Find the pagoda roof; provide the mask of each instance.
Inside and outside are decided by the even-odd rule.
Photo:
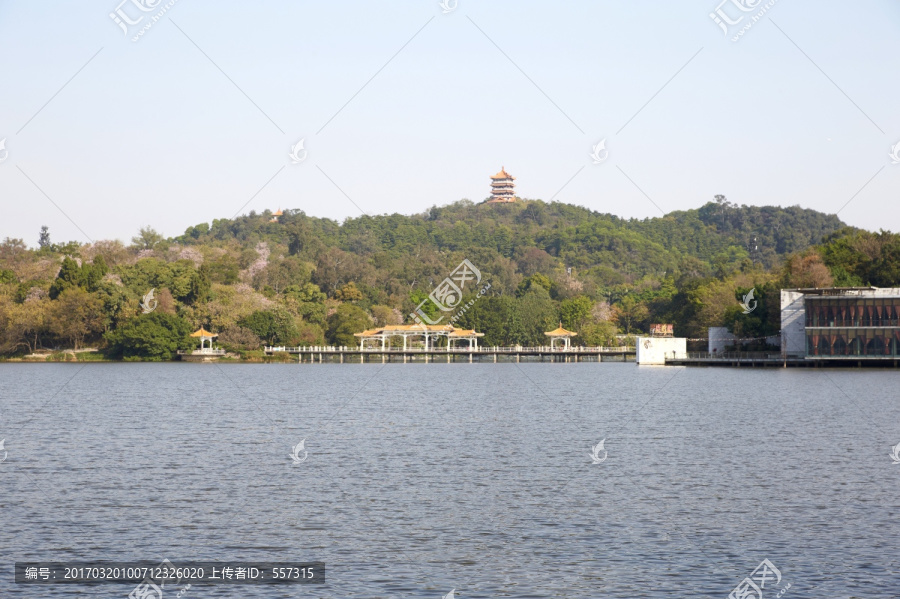
[[[421,331],[425,332],[440,331],[451,331],[455,328],[451,325],[434,325],[414,324],[412,325],[387,325],[381,328],[386,331]]]
[[[205,330],[202,326],[199,330],[195,332],[190,334],[190,337],[217,337],[218,335]]]
[[[283,211],[279,208],[276,212],[272,213],[274,217],[275,216],[281,216],[283,215]]]
[[[492,179],[515,179],[515,178],[505,171],[505,167],[501,167],[501,171],[499,172],[495,175],[490,178]]]
[[[474,330],[458,329],[450,325],[433,325],[416,324],[412,325],[388,325],[378,328],[365,330],[360,333],[353,333],[357,337],[368,337],[397,334],[412,333],[418,334],[427,333],[443,333],[450,336],[459,337],[483,336],[482,332],[477,334]]]
[[[482,333],[478,333],[473,329],[468,330],[466,329],[455,329],[449,333],[449,336],[454,337],[480,337],[485,335]]]
[[[544,335],[552,337],[575,336],[578,334],[575,332],[569,331],[565,329],[561,326],[561,321],[559,327],[553,331],[545,332]]]
[[[354,336],[360,337],[363,336],[370,336],[378,334],[381,330],[382,329],[369,329],[371,330],[366,330],[360,333],[354,333]]]

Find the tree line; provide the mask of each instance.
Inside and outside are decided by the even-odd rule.
[[[784,287],[900,284],[900,236],[887,232],[874,233],[845,226],[836,216],[800,208],[736,206],[719,196],[699,208],[646,219],[625,219],[576,206],[532,200],[506,204],[476,204],[465,200],[412,215],[361,216],[338,222],[287,209],[276,221],[269,211],[193,225],[171,239],[146,226],[127,245],[117,240],[54,244],[46,227],[40,232],[36,248],[9,237],[0,244],[0,356],[17,356],[45,349],[96,347],[109,357],[169,360],[177,350],[193,347],[188,333],[202,326],[219,334],[218,345],[251,356],[264,345],[356,345],[354,333],[377,326],[408,323],[417,308],[446,324],[453,312],[443,313],[427,298],[464,258],[477,267],[490,290],[482,297],[478,287],[465,287],[460,303],[471,305],[454,319],[456,326],[483,332],[485,345],[546,345],[544,333],[561,325],[578,333],[574,343],[613,346],[625,336],[647,332],[651,323],[674,323],[676,335],[702,339],[708,326],[728,326],[740,337],[763,337],[779,332],[779,290]],[[753,288],[758,308],[744,315],[739,300]],[[152,311],[144,299],[152,289]]]

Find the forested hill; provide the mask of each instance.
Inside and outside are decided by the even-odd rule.
[[[193,226],[175,241],[187,244],[215,244],[233,240],[249,247],[260,240],[286,245],[289,253],[317,263],[323,249],[334,248],[376,261],[382,267],[411,256],[423,263],[447,263],[439,257],[464,255],[488,268],[498,261],[527,275],[554,269],[577,268],[580,277],[602,287],[626,284],[647,275],[654,276],[689,270],[695,275],[726,273],[748,260],[769,269],[777,264],[783,255],[802,251],[845,226],[836,216],[798,207],[761,207],[735,206],[721,198],[698,209],[673,212],[662,217],[629,220],[567,204],[524,201],[508,204],[478,204],[462,201],[412,216],[395,215],[362,216],[345,220],[342,224],[289,210],[274,223],[269,212]]]
[[[761,337],[778,332],[780,287],[874,284],[884,286],[900,283],[900,236],[849,229],[838,218],[809,209],[735,206],[719,196],[703,207],[642,220],[621,218],[566,204],[527,200],[506,204],[459,202],[414,215],[359,216],[340,223],[290,210],[276,216],[268,211],[190,226],[183,235],[167,239],[147,226],[126,245],[119,241],[53,243],[50,230],[34,231],[38,249],[18,238],[0,242],[0,356],[17,356],[45,348],[97,346],[109,356],[139,359],[167,359],[192,344],[186,333],[202,326],[219,334],[218,343],[234,351],[258,353],[261,344],[356,344],[354,333],[373,326],[407,323],[417,306],[432,319],[451,317],[427,298],[465,258],[481,272],[483,295],[467,312],[457,314],[456,324],[483,332],[488,345],[542,345],[546,340],[543,332],[562,325],[578,333],[577,342],[589,345],[617,344],[616,335],[645,332],[651,323],[674,323],[676,334],[702,338],[708,326],[729,326],[738,336]],[[744,315],[738,300],[754,287],[760,308]],[[470,302],[478,288],[464,288],[465,302]]]

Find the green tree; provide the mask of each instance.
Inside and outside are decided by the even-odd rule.
[[[147,249],[152,250],[164,240],[163,236],[156,231],[151,227],[143,227],[139,230],[139,234],[131,239],[133,246],[139,249]]]
[[[320,303],[324,304],[327,296],[320,290],[318,286],[312,283],[306,283],[302,286],[294,285],[285,288],[284,292],[285,296],[291,297],[299,302]]]
[[[222,254],[224,255],[204,261],[200,268],[200,273],[208,279],[212,283],[228,284],[229,285],[238,282],[240,267],[237,258],[230,254]]]
[[[47,331],[47,322],[52,302],[47,298],[31,300],[21,303],[15,303],[6,298],[0,296],[0,353],[13,353],[24,347],[31,354],[42,346],[42,340]]]
[[[549,279],[545,274],[537,273],[524,279],[519,285],[516,292],[517,296],[522,297],[529,291],[533,290],[538,287],[542,288],[552,295],[556,293],[556,284]]]
[[[69,342],[74,349],[79,349],[83,345],[86,338],[103,330],[105,325],[102,302],[94,295],[77,287],[64,290],[52,304],[49,319],[49,331],[54,335]]]
[[[345,303],[338,306],[337,310],[327,318],[326,338],[329,343],[340,346],[357,346],[358,341],[354,334],[366,330],[370,325],[369,317],[364,310],[357,306]]]
[[[269,345],[280,344],[289,344],[297,341],[298,333],[296,324],[290,313],[280,308],[273,310],[259,310],[238,321],[238,325],[250,330]]]
[[[253,283],[257,290],[269,285],[276,293],[280,293],[286,288],[293,285],[302,285],[310,281],[312,270],[311,265],[292,255],[284,258],[270,261],[268,265],[254,277]]]
[[[375,305],[370,309],[374,318],[376,326],[397,325],[402,324],[402,317],[399,313],[399,311],[394,309],[389,306],[381,305]]]
[[[104,277],[110,271],[102,255],[97,255],[94,259],[91,264],[83,263],[81,268],[82,272],[82,281],[85,288],[91,292],[96,291]]]
[[[585,324],[579,331],[579,339],[584,345],[593,347],[602,346],[617,346],[618,343],[615,337],[618,331],[614,323],[607,321],[599,321]]]
[[[356,286],[356,284],[351,281],[336,291],[334,297],[336,299],[343,302],[356,302],[363,299],[363,295]]]
[[[578,296],[571,299],[565,300],[560,303],[560,315],[564,328],[574,331],[580,330],[590,317],[593,306],[593,301],[589,298],[585,296]]]
[[[130,319],[121,326],[105,335],[109,345],[108,352],[111,356],[156,361],[172,359],[178,350],[188,350],[193,344],[190,337],[191,327],[182,317],[154,312],[149,314],[144,314]]]
[[[209,232],[210,228],[209,224],[204,222],[194,226],[187,228],[185,232],[184,237],[189,237],[193,239],[198,239]]]
[[[619,326],[625,328],[625,334],[630,335],[634,327],[649,316],[649,312],[646,305],[629,295],[623,298],[616,307],[616,312]]]
[[[50,288],[49,295],[51,299],[56,299],[61,293],[67,289],[81,287],[84,283],[83,272],[76,261],[67,255],[63,260],[59,273]]]
[[[38,244],[41,249],[49,250],[52,244],[51,241],[48,227],[45,225],[41,227],[39,237]]]
[[[880,244],[879,256],[874,261],[870,269],[869,279],[872,285],[880,287],[894,287],[900,285],[900,235],[882,232],[878,235]]]
[[[424,291],[418,289],[411,292],[409,296],[412,306],[409,312],[421,311],[428,319],[423,321],[427,323],[429,320],[433,322],[437,321],[444,314],[429,296],[429,294]]]
[[[511,323],[512,342],[525,346],[539,346],[549,344],[545,332],[555,329],[558,325],[558,312],[555,305],[548,292],[543,286],[538,285],[527,292],[516,301],[517,307]]]

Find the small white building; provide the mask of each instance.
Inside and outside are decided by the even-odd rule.
[[[636,344],[636,363],[640,365],[664,365],[666,359],[683,358],[687,357],[686,346],[686,338],[666,337],[638,337]]]

